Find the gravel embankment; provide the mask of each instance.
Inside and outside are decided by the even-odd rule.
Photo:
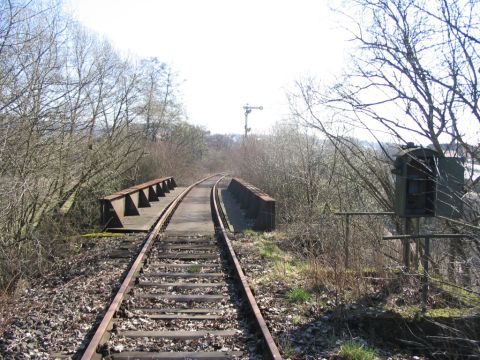
[[[89,239],[88,243],[91,248],[85,250],[73,257],[58,264],[53,272],[42,277],[17,296],[1,303],[0,308],[0,359],[49,359],[74,357],[84,346],[93,329],[95,322],[100,319],[120,282],[122,275],[127,268],[128,260],[116,258],[112,255],[118,252],[119,246],[133,245],[132,252],[141,244],[145,235],[131,235],[127,236]]]
[[[226,271],[227,266],[217,247],[211,243],[210,247],[188,244],[174,244],[154,246],[148,257],[148,264],[143,269],[138,284],[133,290],[128,300],[123,303],[115,325],[115,330],[104,349],[105,354],[129,351],[166,352],[223,352],[235,354],[236,358],[243,360],[253,360],[257,358],[255,354],[256,338],[249,332],[240,309],[240,302],[231,279]],[[161,331],[167,333],[167,337],[156,338],[149,336],[132,337],[122,335],[126,331]],[[193,333],[201,331],[206,334],[193,339],[183,338],[173,338],[175,332],[189,332]],[[197,253],[209,256],[208,260],[196,259]],[[154,319],[154,315],[161,316],[172,316],[168,319]],[[178,254],[193,256],[193,258],[177,258]],[[185,299],[173,298],[163,298],[163,296],[183,296]],[[196,311],[200,316],[205,316],[210,318],[195,318]],[[208,296],[220,297],[219,299],[207,300]],[[159,283],[171,285],[160,287],[154,285]],[[196,242],[196,237],[191,237],[190,241]],[[186,318],[174,318],[181,315]],[[188,309],[189,312],[181,312]],[[224,335],[218,334],[223,331]]]
[[[260,309],[284,359],[342,359],[339,355],[340,348],[344,343],[352,340],[365,346],[371,346],[365,339],[367,334],[356,333],[352,330],[338,324],[333,312],[333,294],[326,290],[313,292],[307,301],[297,302],[290,301],[288,297],[289,291],[296,288],[301,288],[309,290],[309,280],[304,272],[298,269],[292,271],[287,263],[261,255],[261,245],[248,235],[239,235],[237,240],[233,240],[233,245]],[[378,357],[382,359],[395,360],[404,359],[421,360],[421,357],[392,352],[390,348],[380,349],[376,347]],[[275,242],[275,233],[262,235],[270,241]],[[286,257],[292,260],[293,256],[285,253]]]

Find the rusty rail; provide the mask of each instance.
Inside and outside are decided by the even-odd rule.
[[[254,319],[256,327],[265,343],[265,352],[268,359],[281,360],[282,358],[278,349],[268,328],[249,286],[247,278],[244,274],[239,261],[236,255],[223,223],[221,213],[221,208],[219,205],[217,187],[218,183],[223,179],[221,177],[212,188],[211,200],[216,228],[216,232],[223,241],[227,251],[227,255],[234,269],[235,275],[241,287],[242,292],[246,300],[249,309]]]
[[[254,219],[253,229],[258,230],[271,231],[275,229],[275,200],[267,194],[256,187],[239,178],[232,178],[232,179],[227,189],[240,204],[240,205],[246,212],[247,217]]]
[[[177,197],[171,202],[158,221],[153,229],[148,235],[138,255],[123,281],[117,293],[112,301],[88,346],[82,356],[80,360],[89,360],[94,357],[99,346],[105,340],[107,332],[111,327],[113,318],[115,314],[118,310],[125,296],[131,287],[143,264],[146,253],[148,252],[157,236],[179,204],[192,188],[212,176],[207,177],[198,181],[187,188]],[[109,196],[114,196],[113,194]]]
[[[160,197],[164,197],[166,193],[168,193],[176,187],[175,179],[172,176],[155,179],[117,192],[104,197],[100,199],[101,211],[101,222],[102,226],[110,228],[122,228],[125,217],[139,215],[139,208],[150,207],[150,202],[158,201]]]

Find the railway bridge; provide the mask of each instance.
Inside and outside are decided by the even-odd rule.
[[[131,265],[118,290],[83,353],[82,359],[108,358],[117,360],[138,359],[247,359],[256,358],[281,359],[280,354],[257,305],[232,246],[228,233],[250,227],[259,230],[272,230],[275,226],[275,200],[257,188],[240,179],[232,179],[228,187],[219,185],[225,175],[217,174],[200,180],[188,187],[178,187],[173,177],[159,178],[101,198],[101,222],[107,230],[118,232],[146,232],[145,239],[139,251],[133,254],[127,251],[125,256],[132,256]]]

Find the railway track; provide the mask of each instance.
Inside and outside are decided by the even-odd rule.
[[[150,359],[282,359],[267,328],[248,286],[225,230],[223,216],[218,201],[216,185],[222,176],[216,175],[197,182],[189,187],[172,202],[147,237],[117,293],[84,353],[82,359],[99,359],[104,358],[117,360]]]

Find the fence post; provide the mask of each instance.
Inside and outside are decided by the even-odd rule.
[[[415,242],[415,246],[414,263],[414,267],[415,271],[418,271],[420,259],[421,245],[421,239],[416,237]],[[415,221],[414,226],[414,230],[413,234],[415,235],[419,235],[420,225],[420,218],[416,218]]]
[[[350,215],[348,214],[346,214],[346,223],[345,242],[344,246],[345,256],[345,268],[348,269],[349,267],[349,253],[350,233]]]
[[[409,272],[410,268],[410,260],[411,252],[410,245],[410,241],[407,237],[407,239],[402,239],[403,251],[403,263],[405,271]],[[412,219],[410,218],[405,218],[405,235],[412,235]]]
[[[421,310],[423,314],[425,314],[427,306],[428,297],[429,283],[429,267],[430,245],[430,237],[426,236],[424,239],[425,243],[425,245],[423,257],[423,266],[422,289],[422,308]]]

